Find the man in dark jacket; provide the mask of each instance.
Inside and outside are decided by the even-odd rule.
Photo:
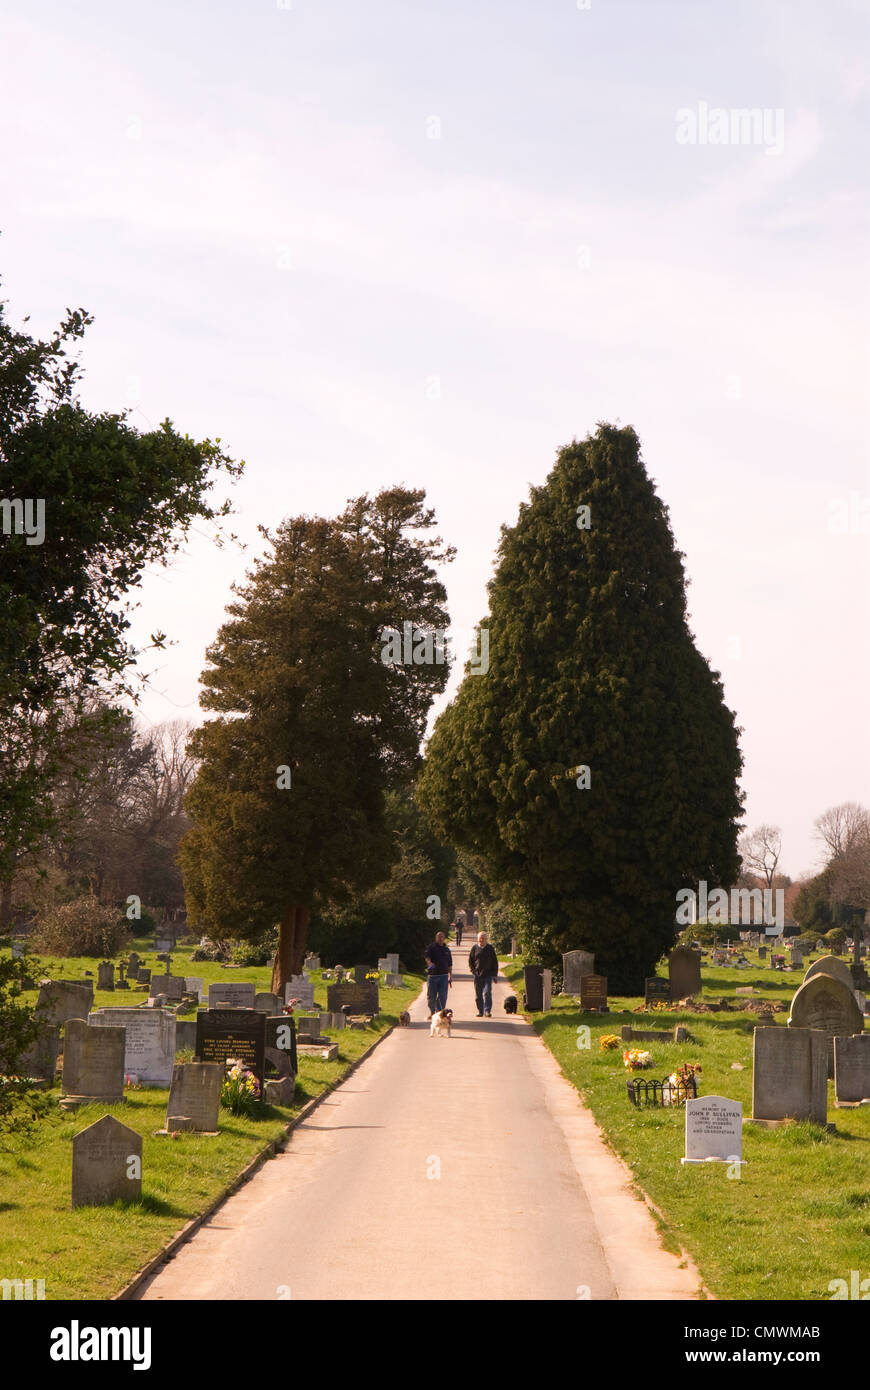
[[[435,1012],[443,1010],[447,1005],[448,990],[452,982],[452,955],[446,944],[444,931],[438,931],[434,941],[426,948],[425,957],[427,965],[427,991],[429,1014],[430,1019]]]
[[[476,945],[472,947],[469,953],[469,966],[473,975],[478,1016],[491,1017],[492,1007],[492,985],[499,972],[499,965],[497,955],[492,945],[488,943],[486,933],[482,931],[478,933]]]

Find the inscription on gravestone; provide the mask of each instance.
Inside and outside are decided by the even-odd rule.
[[[209,1008],[222,1007],[253,1009],[257,991],[254,982],[238,981],[222,981],[209,985]]]
[[[596,1011],[601,1012],[607,1009],[607,978],[599,975],[590,974],[583,977],[581,981],[581,1010],[586,1011]]]
[[[645,978],[645,1003],[648,1006],[656,1002],[669,1003],[671,999],[671,986],[669,981],[657,976]]]
[[[174,1013],[160,1009],[155,1009],[118,1006],[110,1006],[96,1011],[89,1016],[88,1024],[98,1027],[123,1027],[125,1031],[124,1066],[126,1074],[136,1076],[142,1084],[162,1087],[169,1084],[172,1074],[176,1044],[177,1019]]]
[[[198,1013],[196,1021],[196,1058],[201,1061],[218,1062],[225,1066],[228,1058],[241,1058],[262,1083],[264,1079],[265,1053],[266,1015],[245,1009],[223,1009],[211,1007]]]
[[[742,1156],[742,1104],[717,1095],[711,1095],[695,1099],[687,1098],[685,1106],[685,1156],[681,1163],[740,1160]]]
[[[112,1116],[105,1115],[72,1138],[72,1207],[111,1204],[117,1200],[136,1201],[141,1198],[142,1182],[142,1136]]]

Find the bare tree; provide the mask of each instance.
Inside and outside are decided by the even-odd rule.
[[[850,801],[828,809],[815,822],[817,835],[829,849],[829,863],[847,854],[856,846],[870,838],[870,812],[858,802]]]
[[[781,853],[781,831],[779,827],[765,824],[742,836],[737,844],[741,858],[742,874],[757,874],[765,883],[768,890],[772,890]]]

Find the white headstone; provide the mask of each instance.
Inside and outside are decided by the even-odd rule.
[[[91,1026],[125,1028],[124,1053],[124,1074],[138,1077],[140,1083],[157,1086],[169,1086],[172,1077],[176,1046],[176,1015],[170,1010],[117,1006],[101,1008],[89,1015],[88,1022]]]
[[[685,1104],[686,1119],[685,1130],[685,1157],[680,1161],[685,1164],[712,1161],[731,1162],[742,1161],[742,1104],[716,1095],[688,1099]]]

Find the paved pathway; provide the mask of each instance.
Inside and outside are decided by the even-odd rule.
[[[140,1296],[146,1299],[538,1299],[693,1298],[698,1287],[698,1272],[661,1250],[650,1213],[630,1194],[628,1173],[605,1147],[596,1126],[545,1047],[522,1017],[503,1013],[507,983],[496,984],[493,1019],[477,1019],[465,945],[453,953],[457,970],[449,1001],[457,1016],[451,1039],[430,1038],[423,995],[411,1007],[412,1027],[396,1030],[294,1130],[285,1152],[263,1166],[152,1279]]]

